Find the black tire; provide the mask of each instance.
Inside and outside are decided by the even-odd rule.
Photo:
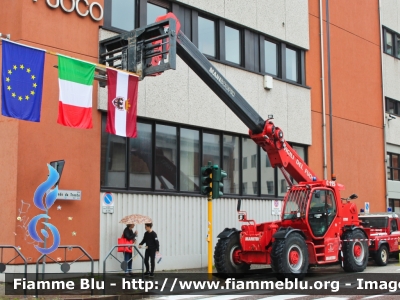
[[[240,251],[241,247],[239,233],[234,233],[230,237],[222,239],[218,241],[214,251],[214,262],[216,269],[218,273],[243,273],[247,272],[250,268],[250,264],[244,263],[235,263],[232,256],[235,250],[239,249]]]
[[[388,247],[385,245],[381,245],[377,252],[376,253],[374,259],[377,265],[382,266],[386,266],[389,258],[389,254]]]
[[[271,266],[273,271],[276,275],[279,280],[286,278],[292,280],[296,278],[303,279],[308,269],[309,264],[308,255],[308,249],[303,237],[298,233],[292,233],[285,239],[276,239],[272,246],[271,259]]]
[[[342,249],[343,253],[343,269],[347,272],[363,272],[367,266],[369,254],[367,240],[367,238],[363,232],[358,229],[353,230],[355,231],[346,231],[343,236],[343,245]]]

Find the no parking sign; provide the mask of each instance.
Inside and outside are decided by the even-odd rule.
[[[102,208],[102,212],[105,214],[109,213],[112,214],[114,213],[114,201],[112,193],[107,192],[103,194]]]

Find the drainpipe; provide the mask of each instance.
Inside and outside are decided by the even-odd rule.
[[[323,177],[326,181],[327,177],[327,164],[326,143],[326,118],[325,97],[325,91],[324,70],[324,53],[323,46],[324,42],[323,33],[323,27],[322,6],[322,0],[320,0],[319,3],[320,13],[319,11],[320,21],[320,45],[321,51],[320,49],[321,57],[321,77],[322,99],[322,120],[323,142]]]
[[[329,106],[330,128],[330,148],[331,172],[332,180],[336,179],[334,175],[334,165],[333,144],[333,134],[332,121],[333,117],[332,112],[332,98],[331,77],[330,56],[330,29],[329,8],[329,0],[326,0],[326,11],[327,33],[327,49],[328,71],[328,82],[329,102]]]
[[[381,68],[382,90],[382,99],[383,105],[382,103],[383,113],[383,120],[384,142],[384,159],[385,187],[385,193],[386,211],[389,206],[388,191],[388,186],[387,165],[387,143],[386,145],[387,138],[386,140],[387,134],[387,128],[388,122],[386,118],[385,107],[385,98],[383,78],[383,48],[382,23],[381,4],[381,0],[379,0],[378,4],[379,6],[379,23],[380,29],[379,27],[380,37],[380,44]]]

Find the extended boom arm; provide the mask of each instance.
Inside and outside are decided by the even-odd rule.
[[[189,39],[185,35],[182,31],[179,31],[177,38],[177,53],[185,62],[214,92],[235,114],[249,129],[249,135],[268,155],[272,167],[282,167],[298,182],[311,181],[316,179],[316,175],[290,146],[285,140],[282,131],[279,127],[275,127],[271,120],[265,121],[249,104],[239,93],[209,61]],[[172,17],[170,13],[167,17]]]

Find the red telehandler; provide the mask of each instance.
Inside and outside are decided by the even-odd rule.
[[[215,248],[214,257],[215,267],[219,273],[238,273],[248,271],[251,264],[270,264],[279,279],[285,277],[292,279],[304,277],[310,265],[322,265],[340,262],[344,270],[350,272],[362,272],[366,267],[368,260],[371,228],[364,228],[361,224],[356,206],[351,200],[358,198],[355,194],[347,198],[340,197],[344,186],[333,180],[318,180],[316,175],[286,141],[282,130],[274,125],[271,119],[265,121],[183,33],[178,20],[171,12],[164,16],[158,17],[155,23],[100,42],[100,63],[109,63],[122,57],[122,68],[139,74],[140,78],[150,75],[158,75],[168,69],[176,69],[176,53],[200,77],[249,129],[249,137],[268,154],[271,165],[280,169],[289,184],[289,188],[284,198],[282,214],[280,221],[260,223],[248,218],[246,212],[240,210],[240,199],[238,203],[238,218],[243,224],[240,229],[227,228],[218,235],[219,240]],[[292,184],[290,177],[298,183]],[[121,57],[115,54],[121,52]]]

